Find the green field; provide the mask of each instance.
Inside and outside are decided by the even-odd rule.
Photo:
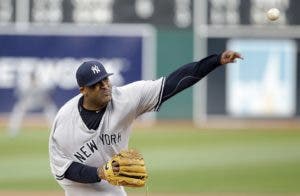
[[[235,130],[216,130],[196,129],[191,126],[177,125],[163,125],[152,127],[134,129],[130,144],[131,147],[138,149],[144,154],[149,174],[148,192],[180,192],[184,193],[195,192],[215,192],[272,193],[300,193],[300,130],[265,130],[253,129]],[[31,129],[27,128],[16,138],[9,138],[3,130],[0,133],[0,152],[1,156],[0,167],[0,190],[26,190],[30,191],[49,190],[61,190],[52,177],[50,173],[48,161],[48,130]],[[136,191],[145,191],[143,188]]]

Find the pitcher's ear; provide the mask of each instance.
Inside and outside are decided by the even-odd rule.
[[[86,95],[87,92],[85,91],[87,91],[86,88],[87,87],[80,87],[79,89],[81,94]]]

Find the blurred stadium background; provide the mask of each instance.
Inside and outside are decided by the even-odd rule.
[[[62,191],[51,176],[48,161],[48,140],[49,128],[40,108],[35,108],[24,116],[19,134],[13,138],[8,132],[8,125],[19,96],[32,93],[31,75],[35,75],[41,86],[48,88],[53,101],[58,108],[78,92],[74,73],[77,67],[85,59],[100,59],[105,65],[107,69],[115,73],[112,79],[114,85],[122,85],[139,79],[154,79],[166,75],[181,65],[227,49],[237,50],[242,53],[245,59],[236,63],[222,67],[216,70],[198,84],[164,103],[159,113],[147,115],[135,124],[130,146],[141,150],[145,156],[150,174],[148,188],[138,190],[128,189],[130,195],[174,195],[300,195],[300,80],[299,57],[300,33],[300,1],[292,0],[116,0],[0,0],[0,150],[1,154],[0,169],[0,195],[63,195]],[[279,21],[271,22],[266,19],[265,12],[273,6],[282,12]]]

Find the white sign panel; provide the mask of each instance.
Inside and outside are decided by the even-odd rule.
[[[274,40],[252,39],[233,39],[228,42],[227,49],[238,51],[244,56],[244,60],[227,66],[226,69],[226,108],[228,113],[234,116],[247,117],[291,117],[295,112],[296,70],[296,53],[297,49],[294,41],[288,40]]]

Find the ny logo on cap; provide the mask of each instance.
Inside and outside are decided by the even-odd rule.
[[[95,75],[96,74],[100,72],[100,71],[99,67],[97,65],[93,65],[91,68],[91,69]]]

